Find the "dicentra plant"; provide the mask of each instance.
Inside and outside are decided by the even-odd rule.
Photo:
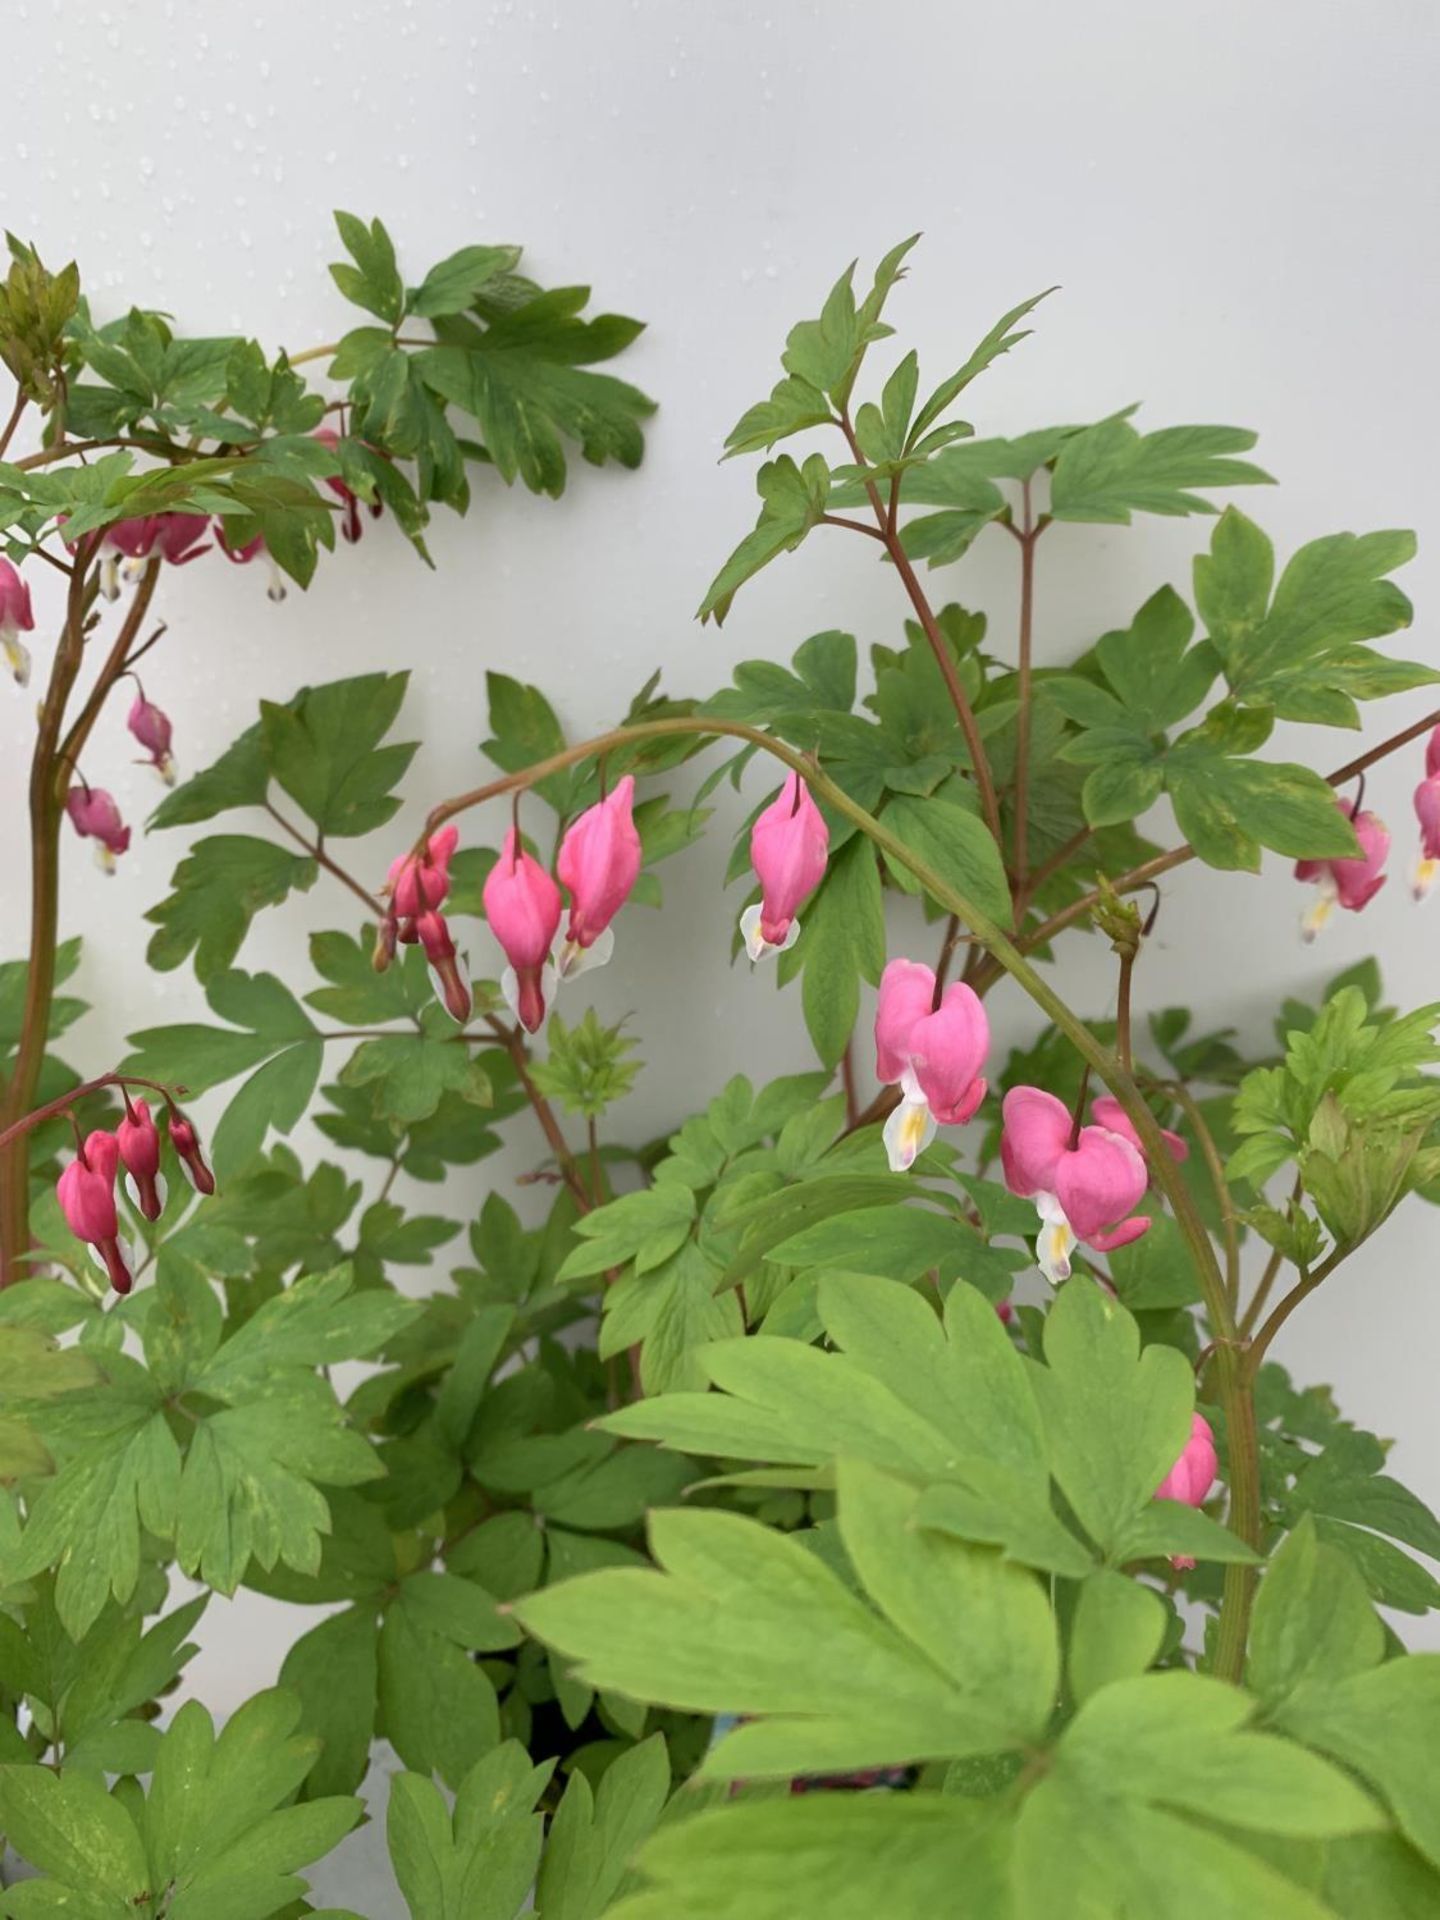
[[[1362,704],[1440,679],[1374,644],[1408,625],[1409,533],[1326,534],[1286,557],[1232,504],[1195,561],[1192,603],[1166,586],[1062,669],[1035,660],[1036,571],[1053,524],[1218,513],[1214,494],[1267,482],[1241,429],[1100,422],[987,439],[954,412],[974,380],[1023,338],[1024,301],[925,399],[913,352],[870,379],[909,242],[789,334],[780,383],[733,430],[729,452],[762,455],[759,516],[700,604],[717,621],[755,572],[813,538],[869,541],[896,588],[891,645],[827,630],[701,700],[645,686],[600,737],[572,742],[542,691],[491,671],[475,705],[493,775],[445,800],[403,733],[404,672],[281,689],[225,754],[162,798],[148,829],[200,828],[151,914],[150,964],[193,969],[215,1019],[137,1031],[126,1059],[66,1066],[55,1048],[83,1005],[60,991],[82,960],[57,923],[57,870],[76,833],[123,860],[131,833],[103,782],[127,728],[163,776],[174,777],[160,614],[168,565],[268,560],[275,595],[383,507],[421,551],[431,504],[463,510],[497,478],[558,494],[567,452],[638,465],[648,399],[593,367],[639,329],[519,276],[517,248],[467,247],[407,286],[384,228],[342,216],[338,289],[373,318],[332,345],[274,359],[248,340],[184,338],[156,313],[98,322],[77,282],[19,245],[0,299],[0,352],[17,385],[0,461],[0,642],[41,691],[11,722],[32,769],[30,951],[0,973],[0,1825],[40,1876],[0,1895],[6,1916],[243,1920],[312,1912],[297,1874],[352,1828],[377,1739],[400,1757],[387,1811],[394,1870],[414,1920],[510,1920],[531,1896],[543,1920],[836,1920],[1221,1915],[1354,1920],[1440,1913],[1440,1656],[1408,1653],[1394,1622],[1439,1605],[1440,1522],[1384,1470],[1386,1447],[1278,1363],[1276,1336],[1406,1198],[1440,1194],[1439,1004],[1397,1013],[1372,961],[1279,1008],[1273,1043],[1196,1030],[1145,951],[1171,875],[1190,861],[1253,874],[1266,848],[1297,864],[1248,913],[1360,911],[1384,883],[1390,835],[1363,803],[1365,770],[1392,752],[1415,762],[1419,895],[1440,860],[1440,712],[1363,751],[1265,757],[1277,721],[1354,730]],[[664,935],[732,942],[735,998],[793,982],[817,1067],[758,1085],[715,1060],[716,1094],[657,1141],[622,1131],[644,1028],[597,1019],[584,975],[624,961],[640,910],[662,905],[657,864],[699,837],[722,781],[754,797],[727,876],[757,880],[746,904]],[[223,1595],[245,1585],[314,1610],[270,1689],[215,1726],[198,1700],[171,1709],[206,1596],[169,1603],[175,1573]],[[1014,549],[1021,614],[1013,644],[925,581],[985,539]],[[318,887],[344,916],[282,978],[237,967],[254,916]],[[1083,935],[1114,952],[1106,1006],[1072,1005],[1064,961]],[[518,1205],[475,1170],[516,1129],[535,1155]],[[1030,1044],[1001,1056],[988,1005],[1035,1008]],[[337,1152],[309,1165],[284,1140],[307,1117]],[[55,573],[58,631],[42,639],[30,587]],[[420,1297],[396,1273],[444,1266]]]

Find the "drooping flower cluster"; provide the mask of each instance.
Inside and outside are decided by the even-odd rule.
[[[1072,1252],[1078,1242],[1105,1253],[1138,1239],[1150,1226],[1149,1216],[1130,1217],[1148,1185],[1148,1166],[1136,1141],[1106,1125],[1082,1125],[1058,1097],[1032,1085],[1012,1088],[1003,1101],[1002,1165],[1007,1186],[1016,1196],[1033,1199],[1042,1225],[1037,1243],[1037,1262],[1052,1286],[1070,1277]]]
[[[555,867],[571,902],[564,940],[559,937],[565,899],[555,877],[524,847],[517,826],[511,827],[481,890],[485,915],[508,963],[499,980],[506,1003],[527,1033],[541,1028],[559,982],[608,962],[614,947],[612,922],[632,892],[643,854],[633,817],[634,779],[626,774],[612,791],[581,814],[563,836]],[[423,855],[401,855],[391,866],[384,891],[389,895],[389,909],[377,949],[377,964],[384,966],[397,941],[419,941],[438,980],[444,1005],[459,1023],[468,1019],[474,1003],[441,907],[449,893],[449,865],[458,844],[458,829],[449,824],[430,837]]]
[[[540,1029],[559,982],[609,962],[615,944],[612,922],[632,892],[642,860],[640,837],[633,820],[634,779],[626,774],[611,792],[582,813],[568,828],[557,855],[556,871],[571,900],[564,940],[557,943],[563,907],[560,885],[522,845],[513,825],[482,891],[490,927],[509,961],[499,983],[507,1004],[528,1033]]]
[[[935,972],[924,964],[897,957],[888,964],[881,978],[875,1023],[876,1073],[882,1084],[900,1086],[902,1098],[887,1120],[883,1135],[891,1170],[907,1171],[935,1135],[937,1124],[963,1124],[973,1117],[985,1095],[986,1083],[982,1072],[989,1045],[989,1028],[983,1005],[970,987],[956,982],[938,994]]]
[[[75,1157],[60,1174],[55,1191],[70,1232],[93,1248],[115,1292],[129,1294],[134,1279],[121,1243],[116,1194],[117,1171],[123,1166],[130,1195],[141,1214],[151,1222],[159,1218],[165,1201],[160,1175],[160,1135],[146,1102],[125,1092],[125,1112],[113,1133],[99,1128],[77,1141]],[[206,1163],[193,1124],[177,1109],[167,1104],[167,1126],[170,1142],[198,1193],[211,1194],[215,1189],[213,1174]]]
[[[739,926],[750,958],[756,962],[769,953],[787,951],[799,937],[798,909],[818,885],[825,871],[829,840],[828,827],[799,773],[792,770],[774,801],[755,819],[750,842],[752,864],[762,888],[762,900],[743,912]]]

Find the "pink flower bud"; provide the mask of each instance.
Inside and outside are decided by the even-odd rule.
[[[167,1111],[167,1127],[171,1145],[187,1171],[191,1183],[200,1194],[208,1196],[215,1192],[215,1183],[213,1174],[205,1162],[196,1131],[191,1122],[175,1108]]]
[[[171,752],[172,724],[168,716],[157,706],[147,700],[142,691],[134,700],[127,719],[128,729],[137,742],[150,756],[149,763],[159,772],[167,787],[175,785],[175,770]]]
[[[1065,1104],[1044,1090],[1023,1086],[1011,1089],[1004,1098],[1001,1156],[1006,1185],[1018,1196],[1034,1199],[1042,1225],[1036,1250],[1040,1267],[1053,1285],[1070,1276],[1070,1253],[1078,1240],[1107,1253],[1140,1237],[1151,1225],[1148,1217],[1125,1218],[1144,1193],[1149,1176],[1143,1156],[1130,1140],[1101,1126],[1082,1127],[1076,1136],[1072,1117]]]
[[[902,1099],[886,1123],[884,1138],[892,1171],[906,1171],[935,1133],[936,1124],[964,1124],[975,1114],[987,1090],[982,1072],[989,1045],[989,1025],[981,1002],[970,987],[956,982],[945,990],[938,1008],[934,1007],[935,975],[929,967],[902,958],[889,962],[880,983],[875,1029],[878,1078],[902,1086]]]
[[[418,915],[413,924],[416,936],[423,948],[428,962],[441,984],[443,1003],[453,1019],[462,1026],[469,1020],[473,1005],[470,989],[460,969],[456,949],[443,916],[434,910]]]
[[[604,799],[592,806],[576,819],[564,836],[557,859],[557,875],[572,897],[566,939],[557,963],[561,979],[583,970],[583,956],[588,956],[590,965],[603,964],[613,949],[612,920],[628,898],[640,870],[642,855],[640,838],[633,820],[634,779],[627,773]]]
[[[510,963],[500,982],[507,1003],[527,1032],[537,1032],[545,1019],[547,997],[553,990],[553,969],[547,961],[560,922],[562,906],[560,891],[550,874],[520,844],[516,828],[508,830],[500,856],[485,880],[482,899],[491,929]]]
[[[118,1221],[114,1187],[120,1148],[115,1136],[101,1129],[90,1133],[77,1151],[75,1159],[61,1172],[56,1190],[61,1210],[73,1235],[97,1248],[115,1292],[126,1294],[134,1283],[118,1242]]]
[[[115,858],[128,850],[132,831],[124,824],[113,796],[101,788],[70,787],[65,803],[67,813],[78,834],[96,840],[96,860],[104,872],[113,872]]]
[[[143,575],[152,557],[179,566],[208,551],[209,517],[179,512],[166,512],[116,522],[104,529],[99,548],[102,560],[100,586],[105,598],[113,600],[119,593],[118,573],[137,579]]]
[[[160,1137],[146,1101],[140,1097],[131,1101],[127,1093],[125,1112],[115,1129],[120,1161],[133,1182],[138,1206],[145,1219],[153,1221],[160,1217],[163,1203],[157,1185],[160,1163]]]
[[[1091,1111],[1095,1124],[1124,1138],[1144,1156],[1145,1150],[1138,1132],[1118,1100],[1109,1094],[1093,1100]],[[1161,1137],[1171,1158],[1181,1164],[1188,1158],[1189,1150],[1187,1143],[1173,1131],[1161,1128]]]
[[[34,621],[29,588],[14,565],[6,558],[0,555],[0,650],[13,677],[22,688],[28,684],[31,664],[29,650],[18,637],[19,633],[33,631]]]
[[[798,772],[791,772],[775,800],[758,816],[751,831],[751,860],[762,887],[762,901],[744,912],[740,924],[750,958],[756,961],[771,951],[785,951],[798,937],[797,910],[824,877],[829,837],[823,817]]]
[[[227,538],[222,521],[217,518],[214,523],[214,531],[219,549],[233,564],[246,565],[263,555],[266,559],[268,575],[267,596],[274,604],[282,603],[287,598],[287,591],[282,574],[268,550],[263,535],[258,535],[242,545],[232,545]]]
[[[210,521],[207,515],[178,512],[166,512],[155,516],[156,526],[154,548],[160,558],[172,565],[185,564],[209,550]]]
[[[449,863],[458,845],[459,831],[453,824],[447,824],[430,837],[423,855],[401,854],[391,863],[384,890],[390,895],[393,914],[400,920],[412,920],[428,910],[439,909],[449,893]]]
[[[1212,1428],[1202,1415],[1196,1412],[1192,1416],[1191,1434],[1175,1464],[1156,1490],[1155,1498],[1175,1500],[1196,1508],[1202,1507],[1214,1483],[1219,1468]],[[1191,1569],[1195,1564],[1193,1556],[1172,1556],[1172,1566],[1178,1570]]]
[[[1315,939],[1336,906],[1348,911],[1361,911],[1385,884],[1384,866],[1389,852],[1390,836],[1382,821],[1371,811],[1357,812],[1353,800],[1336,800],[1337,807],[1353,825],[1361,848],[1359,856],[1337,859],[1298,861],[1294,871],[1296,880],[1317,884],[1320,897],[1302,918],[1302,935],[1307,941]]]

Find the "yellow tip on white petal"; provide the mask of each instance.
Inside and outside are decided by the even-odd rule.
[[[1311,908],[1301,917],[1301,937],[1308,943],[1313,942],[1331,918],[1336,903],[1334,894],[1322,893]]]
[[[28,685],[31,671],[31,656],[26,646],[11,633],[0,634],[0,644],[6,664],[16,682],[22,689]]]
[[[115,857],[109,846],[102,841],[97,840],[95,846],[95,863],[102,873],[113,876],[116,870],[116,862]]]
[[[882,1133],[891,1172],[907,1172],[935,1135],[936,1124],[928,1106],[924,1101],[902,1100],[891,1113]]]
[[[1423,858],[1417,863],[1412,882],[1412,897],[1418,902],[1427,896],[1440,874],[1440,860]]]
[[[1068,1222],[1064,1218],[1044,1223],[1037,1241],[1037,1263],[1048,1282],[1054,1287],[1069,1278],[1071,1273],[1070,1256],[1076,1244],[1076,1237]]]

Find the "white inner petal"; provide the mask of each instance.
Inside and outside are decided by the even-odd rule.
[[[904,1098],[888,1117],[883,1133],[889,1167],[894,1172],[907,1172],[936,1134],[936,1123],[927,1103],[921,1099]]]

